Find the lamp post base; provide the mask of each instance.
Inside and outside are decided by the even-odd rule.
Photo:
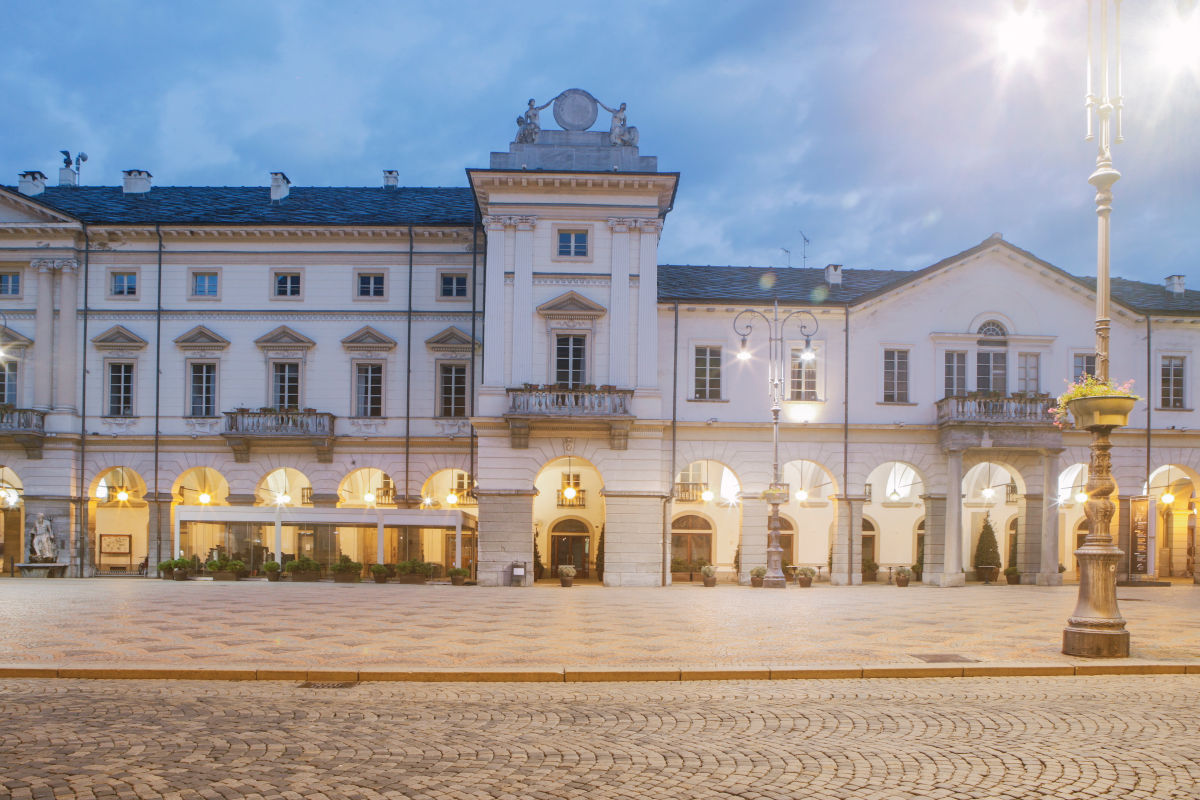
[[[1068,627],[1063,630],[1063,654],[1093,658],[1124,658],[1129,657],[1130,636],[1128,630],[1115,630],[1107,631],[1091,629],[1083,629]]]

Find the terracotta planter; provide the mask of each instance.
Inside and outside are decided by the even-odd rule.
[[[574,577],[564,577],[560,576],[560,583],[562,587],[568,588],[573,586]]]
[[[1106,395],[1102,396],[1082,397],[1068,401],[1067,405],[1077,429],[1087,429],[1091,427],[1106,426],[1114,427],[1127,425],[1129,415],[1137,402],[1134,398],[1122,395]]]
[[[1008,574],[1005,576],[1008,584],[1011,585],[1019,585],[1021,581],[1020,574],[1016,573],[1017,574]]]
[[[184,569],[174,569],[172,578],[177,581],[184,581],[188,580],[188,570]]]
[[[266,572],[265,574],[269,582],[279,582],[281,575],[279,571],[273,571],[271,572]]]
[[[715,587],[717,582],[716,576],[709,577],[705,576],[703,579],[703,585],[706,587]]]
[[[397,576],[397,581],[402,584],[426,584],[426,579],[424,575],[412,574],[403,574]]]
[[[751,579],[751,586],[757,588],[762,588],[764,581],[764,577],[752,576]]]
[[[910,579],[909,577],[896,575],[895,580],[897,587],[906,587],[909,585]]]
[[[356,583],[360,581],[360,576],[356,573],[333,573],[333,579],[335,583]]]
[[[798,575],[796,581],[798,586],[802,588],[810,588],[812,584],[813,579],[811,576],[803,575]]]
[[[985,583],[993,583],[997,581],[1000,569],[999,566],[977,566],[976,571],[977,577]]]
[[[388,577],[386,573],[381,575],[372,575],[374,582],[378,584],[386,584],[388,581]]]
[[[236,571],[213,571],[212,576],[214,581],[236,581],[240,579],[240,573]]]
[[[320,577],[320,573],[314,572],[301,572],[297,571],[289,573],[289,579],[298,582],[314,582],[318,581]]]
[[[466,576],[460,575],[451,576],[451,582],[453,586],[462,586],[465,584]]]
[[[162,579],[167,580],[171,580],[173,577],[174,570],[172,569],[161,570],[161,575]]]

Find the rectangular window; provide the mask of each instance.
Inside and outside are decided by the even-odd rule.
[[[697,346],[695,350],[695,387],[694,400],[721,400],[721,346]]]
[[[1096,358],[1094,354],[1075,354],[1073,357],[1073,381],[1079,381],[1084,374],[1092,376],[1096,375]]]
[[[909,351],[897,349],[886,349],[884,353],[884,380],[883,403],[909,403]]]
[[[381,298],[385,296],[384,287],[384,275],[381,273],[359,273],[357,276],[357,296],[361,297],[376,298]]]
[[[219,284],[218,273],[214,272],[193,272],[192,279],[191,293],[193,297],[208,298],[214,298],[219,296]]]
[[[803,349],[793,349],[791,353],[790,376],[789,399],[793,401],[818,401],[817,382],[817,363],[815,358],[805,361],[802,357]]]
[[[440,364],[439,369],[439,417],[465,417],[467,412],[466,408],[467,392],[467,366],[463,364]]]
[[[1040,392],[1040,355],[1036,353],[1019,353],[1018,358],[1018,376],[1017,392],[1028,395],[1034,395]]]
[[[111,295],[117,297],[133,297],[137,296],[137,273],[133,272],[113,272],[110,274],[111,282]]]
[[[355,417],[383,417],[383,365],[379,363],[357,363],[355,367]]]
[[[583,385],[585,381],[585,337],[576,335],[558,335],[556,339],[555,366],[555,382],[570,387],[575,387]]]
[[[300,273],[292,272],[280,272],[275,274],[274,279],[274,293],[276,297],[301,297],[301,277]]]
[[[19,296],[21,293],[21,274],[13,272],[0,273],[0,296]]]
[[[10,406],[17,406],[17,377],[18,373],[16,361],[8,360],[0,364],[0,402]]]
[[[993,392],[1003,394],[1007,393],[1007,352],[981,350],[977,354],[977,376],[976,389],[981,392]]]
[[[300,405],[300,364],[296,362],[273,362],[272,367],[272,405],[277,409],[298,409]]]
[[[588,235],[586,231],[558,231],[558,257],[586,257],[588,253]]]
[[[216,415],[216,387],[217,365],[213,363],[191,363],[189,373],[190,380],[189,403],[189,416],[196,417],[210,417]]]
[[[964,351],[949,351],[945,353],[944,368],[944,397],[964,396],[967,392],[966,359],[968,354]]]
[[[108,399],[107,416],[119,416],[124,417],[133,416],[134,368],[133,363],[109,363],[108,368]]]
[[[1161,407],[1171,409],[1185,409],[1185,358],[1181,356],[1163,356],[1161,362]]]
[[[440,277],[440,297],[445,298],[466,298],[468,295],[468,275],[465,273],[442,273]]]

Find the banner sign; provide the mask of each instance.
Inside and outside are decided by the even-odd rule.
[[[1149,551],[1148,504],[1148,498],[1144,497],[1130,498],[1130,554],[1131,574],[1148,575]]]

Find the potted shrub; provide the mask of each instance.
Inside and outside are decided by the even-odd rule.
[[[862,583],[873,583],[878,581],[878,565],[874,560],[869,557],[864,556],[862,562]]]
[[[988,513],[985,517],[976,548],[973,564],[978,578],[982,579],[986,585],[997,580],[1000,569],[1000,559],[996,537]]]
[[[192,560],[184,558],[179,558],[174,561],[174,570],[172,576],[174,580],[181,581],[188,580],[190,571],[192,566]]]
[[[262,569],[269,582],[279,582],[281,575],[281,566],[278,562],[272,561],[264,562]]]
[[[157,567],[163,579],[168,580],[172,579],[176,560],[170,559],[158,563]]]
[[[671,558],[671,574],[673,583],[680,582],[687,582],[691,581],[691,572],[689,563],[682,559],[676,558]]]
[[[447,573],[451,580],[452,585],[457,586],[463,586],[469,574],[469,570],[462,568],[450,568]]]
[[[703,585],[706,587],[715,587],[717,582],[716,573],[717,571],[715,565],[704,565],[700,570],[703,577]]]
[[[344,583],[352,583],[359,582],[363,568],[363,563],[352,561],[349,556],[343,554],[336,563],[331,566],[331,570],[335,582]]]
[[[235,581],[240,579],[241,573],[245,568],[244,562],[237,560],[230,560],[223,557],[207,563],[206,568],[212,575],[213,580],[222,581]]]
[[[1129,414],[1140,397],[1131,393],[1134,380],[1120,385],[1084,374],[1080,379],[1068,385],[1067,390],[1057,398],[1056,405],[1050,409],[1057,425],[1063,428],[1071,417],[1077,430],[1105,426],[1114,427],[1127,425]]]
[[[1018,585],[1020,582],[1020,573],[1017,567],[1011,565],[1004,569],[1004,574],[1009,585]]]
[[[796,581],[799,586],[803,588],[810,588],[817,572],[813,567],[803,566],[796,571]]]
[[[301,556],[300,558],[287,562],[284,566],[284,570],[288,573],[290,580],[301,582],[314,582],[320,579],[320,566],[318,562],[306,556]]]
[[[385,584],[388,582],[389,574],[389,570],[386,565],[378,564],[373,564],[370,569],[374,582],[380,584]]]
[[[754,587],[762,587],[767,570],[765,566],[756,566],[750,570],[751,580],[751,585]]]
[[[576,574],[576,570],[574,566],[568,565],[561,565],[558,567],[558,571],[561,587],[569,587],[573,586],[573,580]]]
[[[898,587],[907,587],[912,576],[912,572],[909,568],[902,566],[895,569],[895,582]]]

